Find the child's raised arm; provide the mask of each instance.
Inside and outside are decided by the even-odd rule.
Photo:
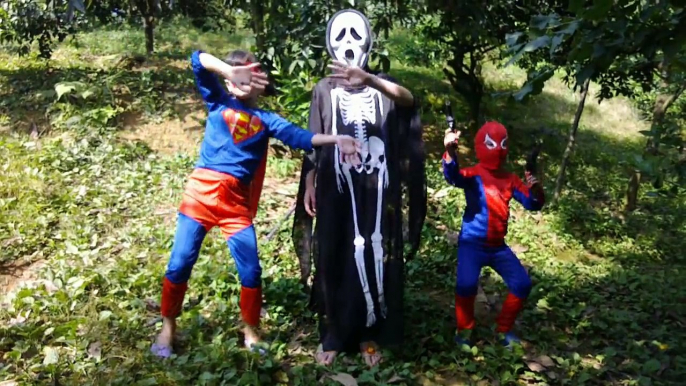
[[[356,165],[360,163],[359,157],[357,155],[360,150],[360,143],[352,137],[345,135],[337,135],[315,134],[310,131],[303,129],[275,113],[270,113],[268,121],[264,122],[266,126],[270,136],[276,138],[291,148],[300,149],[307,151],[312,151],[314,147],[333,145],[338,145],[340,151],[344,157],[344,161]]]
[[[365,85],[373,88],[379,91],[399,105],[407,107],[413,106],[415,102],[413,95],[408,89],[398,84],[369,73],[360,67],[352,66],[339,60],[335,60],[328,67],[335,72],[329,77],[345,79],[353,86]]]
[[[545,203],[545,197],[543,189],[541,185],[531,172],[526,172],[526,178],[527,182],[525,185],[518,176],[513,175],[513,198],[522,204],[525,209],[532,211],[540,211]]]
[[[221,107],[222,103],[227,103],[227,92],[224,86],[219,81],[215,75],[221,76],[220,77],[235,84],[238,89],[236,92],[240,92],[246,95],[250,93],[253,88],[264,88],[268,83],[267,75],[260,71],[256,71],[260,65],[259,63],[254,63],[244,66],[232,66],[210,54],[200,51],[195,51],[191,56],[191,63],[197,86],[199,91],[209,110]],[[245,95],[235,95],[241,97]]]
[[[458,142],[459,140],[460,132],[454,133],[450,130],[447,130],[444,139],[444,144],[446,151],[443,156],[443,162],[442,160],[444,179],[450,184],[463,189],[467,183],[467,177],[464,176],[460,169],[457,157]]]

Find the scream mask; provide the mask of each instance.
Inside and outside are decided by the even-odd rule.
[[[372,49],[373,41],[369,21],[363,14],[355,10],[348,9],[337,12],[329,21],[327,28],[327,50],[331,57],[342,62],[346,62],[353,66],[364,68],[366,64]]]
[[[476,156],[482,166],[487,169],[492,170],[499,170],[504,163],[506,159],[508,151],[507,142],[508,136],[506,128],[501,124],[497,122],[486,122],[478,131],[475,138],[475,146]]]

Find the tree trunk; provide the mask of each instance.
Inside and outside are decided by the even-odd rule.
[[[651,125],[652,136],[648,139],[644,153],[651,155],[657,155],[660,141],[660,128],[663,123],[668,109],[679,97],[683,93],[686,86],[682,86],[672,93],[662,93],[657,96],[654,107]],[[637,170],[633,170],[630,177],[627,190],[625,211],[632,211],[637,208],[638,198],[638,193],[641,181],[641,173]],[[662,85],[665,90],[669,85],[665,80]]]
[[[250,1],[251,10],[252,28],[255,39],[257,51],[262,52],[266,52],[264,33],[264,4],[259,1]]]
[[[143,20],[144,30],[145,35],[146,39],[146,54],[149,56],[154,53],[154,33],[156,8],[155,0],[137,0],[135,3],[139,13],[140,13]]]
[[[154,29],[155,19],[153,15],[148,15],[144,17],[144,25],[146,41],[146,54],[149,56],[154,53]]]
[[[584,108],[590,83],[590,77],[582,85],[580,99],[574,118],[573,124],[571,129],[569,132],[569,136],[567,146],[564,152],[559,172],[556,180],[556,184],[553,196],[553,203],[558,200],[561,193],[565,178],[566,169],[571,158],[576,139],[579,124]]]

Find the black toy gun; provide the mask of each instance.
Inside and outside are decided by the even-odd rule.
[[[541,150],[542,146],[542,141],[537,140],[531,152],[527,157],[525,166],[525,170],[535,176],[538,170],[537,160]]]
[[[455,122],[452,110],[450,101],[446,100],[444,109],[446,117],[446,120],[448,127],[452,132],[456,132],[455,127]]]

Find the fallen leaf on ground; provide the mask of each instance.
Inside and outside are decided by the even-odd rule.
[[[345,386],[357,386],[358,384],[355,378],[349,374],[345,373],[338,373],[333,375],[329,375],[329,378],[340,383]]]
[[[101,351],[102,346],[101,342],[97,341],[90,344],[88,349],[88,353],[90,357],[98,359],[102,358],[101,357]]]
[[[527,362],[527,365],[530,370],[534,372],[542,372],[546,370],[544,366],[536,362],[532,362]]]
[[[546,367],[551,367],[556,366],[554,362],[549,356],[545,355],[541,355],[534,359],[534,361]]]

